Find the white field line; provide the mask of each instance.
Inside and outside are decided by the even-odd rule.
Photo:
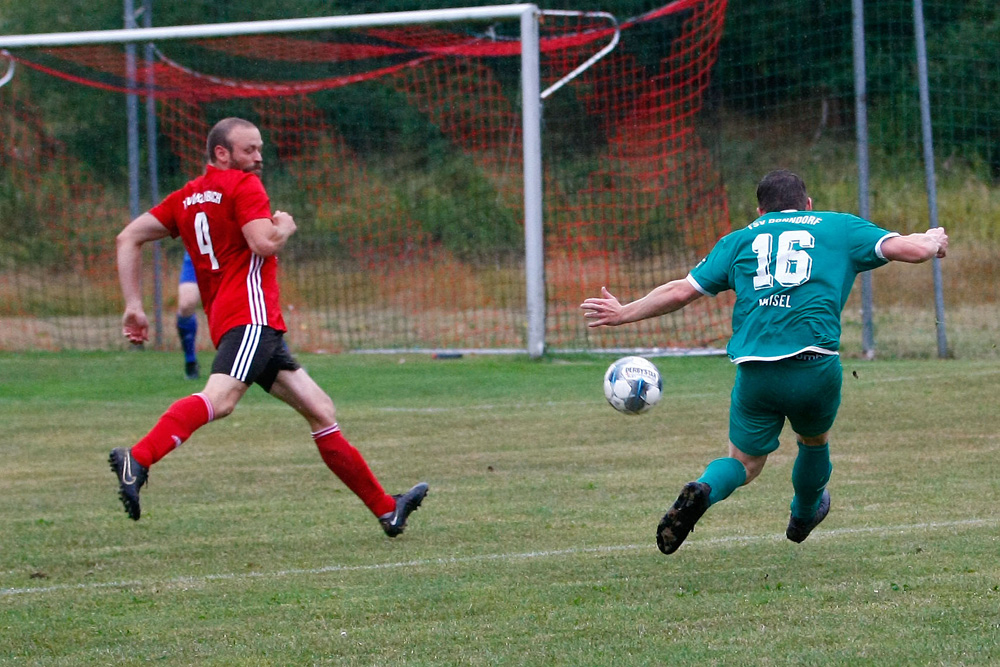
[[[584,555],[599,555],[618,552],[637,551],[654,552],[651,544],[636,545],[630,544],[515,553],[486,554],[458,557],[424,559],[362,565],[334,565],[305,569],[291,569],[268,572],[224,573],[176,577],[164,579],[130,580],[58,585],[42,587],[0,589],[0,597],[25,596],[76,590],[89,591],[105,589],[144,588],[159,586],[197,586],[216,581],[268,580],[281,578],[343,572],[362,572],[393,569],[428,568],[443,566],[492,562],[511,562]],[[908,534],[922,531],[971,527],[995,527],[1000,525],[1000,519],[969,519],[956,521],[934,522],[889,526],[834,529],[813,534],[812,540],[834,538],[847,535],[872,535],[882,537],[895,534]],[[739,545],[782,540],[784,535],[742,535],[690,541],[685,548],[702,550],[722,545]]]

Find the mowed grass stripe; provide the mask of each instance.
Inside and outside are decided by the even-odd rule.
[[[458,557],[450,557],[358,565],[333,565],[268,572],[262,571],[181,576],[164,579],[98,582],[25,588],[0,589],[0,596],[36,595],[73,590],[86,590],[140,588],[248,579],[273,579],[334,573],[362,572],[388,569],[425,568],[442,565],[473,564],[488,562],[518,561],[631,551],[650,551],[653,543],[572,548],[520,553],[497,553]],[[879,538],[897,534],[909,535],[920,532],[987,527],[993,528],[1000,525],[1000,519],[967,519],[892,526],[874,526],[854,528],[840,528],[824,531],[819,527],[809,538],[810,542],[847,536],[867,535]],[[708,550],[721,545],[733,545],[744,546],[762,542],[782,541],[784,535],[740,535],[694,540],[684,546],[685,550]]]

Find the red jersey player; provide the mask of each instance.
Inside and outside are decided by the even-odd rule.
[[[281,211],[271,213],[269,199],[259,177],[262,171],[262,138],[256,125],[239,118],[227,118],[214,125],[207,138],[207,166],[204,174],[167,196],[160,204],[130,222],[117,237],[118,272],[125,303],[123,334],[130,342],[139,343],[148,339],[148,319],[144,312],[140,284],[142,244],[169,236],[180,237],[191,257],[216,354],[209,379],[202,391],[174,402],[147,435],[130,448],[113,448],[108,459],[119,485],[119,495],[130,519],[140,519],[139,491],[147,479],[149,468],[208,422],[228,416],[253,382],[296,409],[307,421],[324,462],[368,507],[391,538],[403,532],[409,514],[418,508],[429,488],[424,482],[397,496],[387,495],[361,455],[343,436],[337,424],[334,402],[298,364],[282,338],[286,328],[281,314],[276,255],[296,229],[293,216]]]

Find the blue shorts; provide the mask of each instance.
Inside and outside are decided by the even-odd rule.
[[[827,355],[812,359],[802,360],[793,358],[769,362],[745,362],[738,365],[731,399],[729,436],[732,443],[741,451],[752,456],[762,456],[775,451],[779,445],[779,436],[787,418],[795,433],[808,437],[822,434],[830,430],[836,417],[841,401],[842,369],[839,355]]]
[[[179,283],[192,283],[196,282],[196,277],[192,261],[187,251],[184,252],[182,265],[180,273]]]

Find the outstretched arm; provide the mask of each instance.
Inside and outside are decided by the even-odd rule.
[[[935,257],[941,258],[945,257],[948,245],[948,236],[942,227],[930,228],[927,232],[894,237],[884,240],[881,246],[881,250],[884,257],[889,260],[911,263],[919,263],[927,261]]]
[[[170,233],[154,216],[147,212],[141,215],[127,225],[118,235],[116,241],[117,260],[119,279],[125,303],[125,310],[122,322],[122,333],[131,342],[137,344],[148,340],[148,320],[143,309],[141,283],[142,245],[147,242],[165,238]]]
[[[584,317],[588,320],[588,327],[615,326],[663,315],[680,309],[704,295],[685,279],[679,279],[660,285],[638,300],[622,305],[616,297],[602,286],[602,297],[587,298],[580,306],[584,311]]]

